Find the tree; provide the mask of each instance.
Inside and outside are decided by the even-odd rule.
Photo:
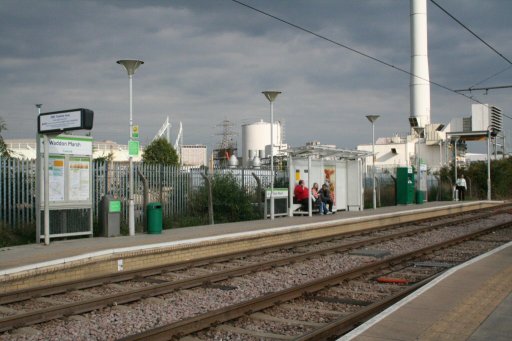
[[[145,149],[143,153],[142,158],[145,163],[152,164],[175,165],[179,164],[178,156],[175,150],[165,138],[159,138],[150,143]]]
[[[7,126],[4,120],[0,116],[0,157],[10,157],[10,154],[6,144],[1,134],[3,132],[1,131],[7,130]]]

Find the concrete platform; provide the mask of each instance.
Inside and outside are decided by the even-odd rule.
[[[480,341],[487,340],[512,340],[512,242],[497,249],[451,269],[433,282],[407,297],[338,340],[378,341],[395,340],[462,340]]]
[[[352,231],[436,216],[494,206],[503,203],[494,201],[478,201],[476,202],[433,202],[420,205],[397,206],[351,212],[339,212],[334,215],[306,217],[293,217],[277,218],[273,221],[263,220],[165,230],[159,235],[138,234],[132,237],[98,238],[89,238],[59,241],[52,241],[50,245],[35,244],[4,248],[0,249],[0,293],[33,287],[39,285],[46,285],[106,274],[168,264],[271,246],[281,245],[289,242],[321,237]]]

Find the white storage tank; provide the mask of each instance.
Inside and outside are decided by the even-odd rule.
[[[253,158],[257,155],[262,156],[267,146],[270,146],[271,141],[270,136],[270,123],[261,120],[257,122],[242,125],[242,161],[243,167],[249,167]],[[277,120],[274,124],[274,128],[273,132],[274,136],[274,146],[278,146],[282,145],[282,124]],[[277,153],[276,147],[273,154]]]

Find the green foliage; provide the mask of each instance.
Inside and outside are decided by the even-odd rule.
[[[14,229],[4,223],[0,222],[0,248],[11,246],[19,245],[28,244],[34,243],[36,239],[36,229],[34,225],[28,225],[19,227]]]
[[[110,162],[113,160],[113,156],[114,156],[112,152],[111,152],[106,155],[104,155],[94,158],[94,160],[93,161],[101,163]]]
[[[214,213],[214,219],[215,223],[224,223],[251,220],[259,218],[257,208],[251,203],[251,196],[241,187],[233,176],[229,175],[217,175],[213,177],[212,184],[213,205]],[[191,194],[189,201],[189,216],[196,217],[202,217],[198,220],[202,222],[208,221],[208,189],[206,184]]]
[[[491,161],[491,189],[492,199],[510,199],[512,196],[512,158]],[[475,200],[487,198],[487,161],[472,162],[467,168],[457,168],[457,174],[464,174],[468,188],[466,192],[466,198]],[[442,168],[440,172],[441,180],[444,181],[443,193],[451,191],[451,186],[455,183],[453,166]],[[450,183],[450,188],[446,188],[446,183]]]
[[[174,149],[165,138],[159,138],[152,142],[146,147],[142,156],[143,162],[150,164],[179,165],[178,155]]]
[[[4,140],[1,134],[3,130],[4,131],[7,130],[7,126],[4,120],[0,116],[0,157],[10,157],[10,153]]]

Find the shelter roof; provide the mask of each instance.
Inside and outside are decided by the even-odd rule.
[[[479,141],[486,140],[489,134],[489,131],[485,130],[483,131],[459,132],[447,132],[446,135],[452,139],[459,139],[467,141]]]
[[[287,153],[293,157],[303,157],[305,158],[310,156],[317,159],[348,159],[352,160],[365,158],[372,155],[372,153],[368,151],[352,150],[348,150],[329,147],[321,146],[303,146],[301,147],[290,148],[282,151]]]

